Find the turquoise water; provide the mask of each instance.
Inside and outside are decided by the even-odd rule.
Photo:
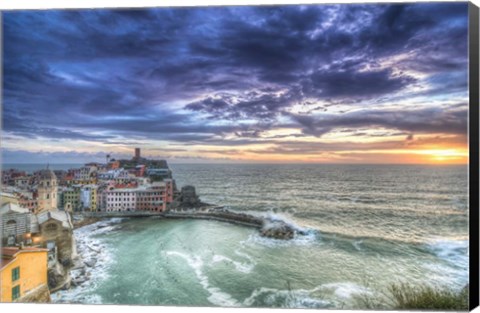
[[[262,215],[274,215],[308,231],[308,235],[285,241],[263,238],[253,229],[214,221],[145,219],[111,219],[76,230],[79,252],[86,259],[95,257],[98,261],[94,268],[86,267],[91,279],[79,287],[57,293],[53,297],[55,302],[207,306],[318,308],[359,308],[358,297],[362,295],[381,295],[390,283],[405,282],[462,288],[468,281],[468,227],[467,166],[457,166],[267,165],[171,165],[177,185],[193,184],[204,201],[224,205],[230,209]],[[94,247],[98,254],[85,246]]]

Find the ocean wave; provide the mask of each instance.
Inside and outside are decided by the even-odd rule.
[[[303,308],[315,308],[317,309],[333,307],[332,302],[310,296],[310,291],[306,290],[281,290],[273,288],[260,287],[262,288],[255,289],[250,296],[243,301],[243,306],[264,306],[266,305],[275,307],[294,308],[298,309]]]
[[[176,251],[166,251],[167,255],[180,257],[186,261],[189,266],[193,269],[196,275],[198,280],[204,289],[210,293],[208,299],[212,304],[225,307],[237,307],[241,304],[229,294],[223,291],[219,288],[210,285],[207,275],[204,274],[202,268],[203,270],[204,263],[200,256],[192,256]]]
[[[240,249],[237,249],[233,252],[238,256],[248,260],[251,264],[256,265],[256,263],[252,257],[248,254],[240,251]]]
[[[271,306],[289,308],[302,308],[319,309],[326,308],[341,307],[346,304],[349,300],[353,300],[353,296],[364,294],[368,295],[372,294],[371,290],[363,286],[350,282],[339,282],[319,285],[311,289],[280,289],[263,287],[255,289],[250,296],[243,301],[243,305],[248,306],[263,306],[267,305]]]
[[[218,263],[221,262],[225,262],[229,264],[233,264],[236,270],[240,272],[248,274],[252,271],[255,265],[254,264],[244,263],[236,261],[233,260],[225,256],[221,255],[214,255],[212,258],[212,264]]]
[[[362,251],[361,244],[363,244],[363,240],[356,240],[352,242],[353,247],[358,251]]]

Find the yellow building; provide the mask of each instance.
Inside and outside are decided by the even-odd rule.
[[[16,247],[3,247],[0,272],[0,281],[1,285],[0,294],[0,302],[49,302],[50,298],[48,287],[47,272],[47,256],[48,250],[31,247],[20,248]]]
[[[92,178],[88,179],[74,179],[68,183],[70,184],[68,185],[84,185],[95,184],[97,183],[97,179],[95,178]]]

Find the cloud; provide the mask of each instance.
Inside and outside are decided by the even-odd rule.
[[[359,72],[357,71],[338,71],[324,70],[316,72],[310,76],[308,81],[303,85],[303,92],[311,97],[324,98],[333,98],[337,97],[346,98],[354,98],[372,97],[386,94],[398,91],[406,87],[415,81],[415,79],[406,75],[393,75],[391,70],[366,71]]]
[[[311,5],[244,7],[121,9],[18,11],[3,12],[4,41],[3,66],[3,120],[5,135],[56,140],[94,141],[112,144],[130,138],[194,144],[249,143],[260,140],[266,130],[299,126],[304,133],[296,136],[321,136],[341,127],[385,127],[407,133],[465,133],[465,112],[440,105],[434,111],[427,100],[414,112],[397,104],[395,114],[381,106],[414,97],[433,99],[439,104],[467,99],[467,65],[468,5],[464,3],[416,3],[410,4]],[[315,108],[322,108],[326,114],[317,116]],[[282,140],[284,135],[276,135],[273,139]],[[225,140],[234,136],[236,140]]]
[[[324,114],[318,117],[310,115],[290,114],[290,116],[293,120],[301,125],[303,133],[313,135],[319,137],[335,129],[342,128],[363,128],[368,127],[373,128],[378,127],[397,130],[412,133],[424,133],[460,134],[465,135],[467,132],[467,127],[468,113],[467,109],[447,110],[439,108],[424,108],[420,109],[413,109],[400,111],[396,110],[383,110],[377,109],[356,111],[339,115]]]
[[[230,120],[246,119],[269,120],[273,119],[286,108],[298,101],[297,94],[294,89],[288,92],[274,91],[266,92],[253,90],[240,94],[217,94],[206,98],[199,101],[193,102],[185,106],[186,109],[201,112],[208,114],[212,117]]]

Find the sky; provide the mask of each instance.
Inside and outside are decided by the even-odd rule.
[[[468,162],[468,3],[411,3],[407,4],[358,4],[133,9],[48,10],[3,12],[3,93],[1,150],[3,163],[74,163],[105,160],[106,153],[115,158],[132,158],[134,147],[140,147],[144,157],[166,159],[171,162],[304,163],[381,163],[464,164]]]

